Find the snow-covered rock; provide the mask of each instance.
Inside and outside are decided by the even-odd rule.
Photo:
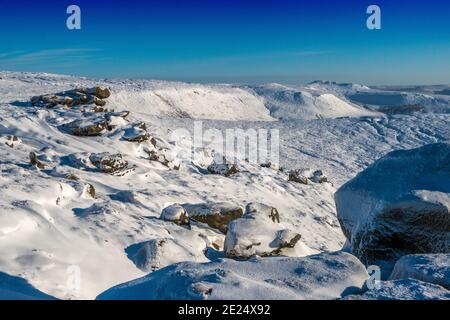
[[[417,253],[450,253],[450,143],[440,143],[427,145],[418,149],[397,151],[390,153],[373,164],[339,189],[335,195],[338,216],[342,229],[348,240],[350,250],[366,264],[375,264],[380,265],[384,277],[389,276],[395,261],[403,255]]]
[[[179,161],[176,156],[176,152],[173,150],[166,148],[155,148],[153,147],[145,150],[149,157],[149,160],[158,162],[165,166],[166,167],[173,170],[180,170],[181,165]]]
[[[292,170],[289,172],[288,179],[290,181],[307,185],[309,182],[318,183],[323,183],[328,182],[328,178],[327,177],[323,172],[322,170],[301,169],[297,169],[299,170]]]
[[[392,273],[390,276],[390,280],[404,279],[411,278],[439,285],[444,287],[450,291],[450,254],[416,254],[414,255],[408,255],[404,256],[397,261],[395,265]]]
[[[285,229],[279,225],[280,219],[278,211],[274,208],[260,203],[252,203],[247,206],[245,215],[241,218],[233,221],[229,224],[227,235],[225,239],[224,248],[225,253],[228,257],[240,259],[247,259],[256,255],[261,256],[270,256],[282,254],[283,249],[295,247],[301,238],[300,234],[291,230]],[[310,252],[305,248],[305,252],[298,255],[306,255]]]
[[[249,261],[236,261],[228,259],[222,259],[207,263],[179,263],[154,272],[144,277],[112,288],[99,295],[97,299],[103,300],[124,299],[147,299],[151,300],[170,299],[231,299],[235,300],[244,299],[262,300],[271,299],[335,299],[347,294],[358,293],[363,286],[367,278],[367,273],[364,267],[355,256],[342,252],[335,252],[316,255],[303,258],[295,258],[281,257],[253,259]]]
[[[315,170],[310,178],[309,178],[312,182],[317,183],[323,183],[328,182],[328,178],[327,177],[322,171],[323,170],[316,170],[316,172]]]
[[[260,216],[264,218],[268,218],[275,222],[279,223],[280,221],[280,215],[277,209],[276,208],[262,203],[253,202],[248,204],[247,204],[244,216],[246,218],[250,218],[257,219],[259,215]]]
[[[186,211],[189,217],[194,220],[206,224],[212,228],[220,230],[222,233],[226,234],[230,222],[243,216],[243,212],[242,208],[233,204],[225,202],[221,202],[219,203],[211,203],[189,204],[183,204],[182,206]]]
[[[173,222],[179,225],[189,225],[189,217],[185,209],[181,205],[177,204],[173,204],[163,209],[161,213],[160,218],[164,220]]]
[[[381,281],[376,284],[375,288],[371,289],[360,295],[350,295],[344,298],[344,300],[450,300],[450,292],[441,286],[412,279],[402,279],[404,280]]]
[[[293,170],[289,172],[288,180],[294,182],[303,184],[307,185],[309,180],[300,170]]]
[[[140,124],[132,126],[133,127],[128,128],[124,131],[123,138],[125,140],[131,142],[136,142],[140,143],[146,141],[150,139],[150,135],[147,131],[145,123],[140,123]]]
[[[226,177],[229,177],[239,172],[239,168],[238,168],[237,164],[231,162],[224,157],[219,157],[215,156],[213,162],[208,166],[207,170],[212,174],[217,174],[222,175]]]
[[[68,133],[77,136],[84,136],[88,137],[93,136],[100,136],[107,132],[109,128],[107,120],[102,116],[94,116],[89,118],[77,119],[72,121],[62,126],[63,130]]]
[[[107,173],[111,173],[111,174],[124,169],[128,166],[128,161],[124,160],[122,154],[117,154],[101,153],[99,154],[91,154],[89,158],[91,162],[96,168],[102,172]]]
[[[200,238],[195,239],[192,237],[187,241],[182,243],[173,239],[167,238],[160,238],[154,239],[128,247],[126,251],[129,257],[139,269],[145,272],[152,272],[163,267],[179,262],[190,261],[207,261],[204,253],[206,250],[206,243]]]

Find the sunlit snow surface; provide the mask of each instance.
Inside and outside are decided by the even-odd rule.
[[[221,252],[202,252],[214,242],[223,242],[224,235],[202,225],[193,225],[191,230],[158,219],[163,208],[174,203],[228,202],[243,207],[250,202],[260,202],[277,208],[280,213],[282,226],[300,233],[305,250],[289,250],[284,254],[295,257],[342,248],[345,240],[337,221],[333,196],[336,188],[391,150],[413,148],[450,139],[449,97],[444,88],[428,91],[424,88],[402,92],[403,100],[394,101],[404,105],[421,104],[425,109],[415,113],[381,113],[371,102],[368,110],[350,98],[358,94],[383,95],[396,93],[385,88],[370,89],[364,86],[315,83],[302,87],[289,87],[277,85],[257,86],[205,85],[149,81],[125,80],[99,80],[44,74],[0,72],[0,272],[25,279],[35,288],[52,296],[65,299],[93,298],[110,287],[146,275],[128,258],[126,249],[132,245],[159,238],[172,239],[176,250],[187,250],[181,257],[190,257],[189,262],[207,262],[221,256]],[[59,126],[80,116],[71,110],[35,108],[24,103],[33,96],[93,85],[104,85],[111,89],[112,95],[108,100],[108,107],[131,111],[129,121],[144,121],[152,135],[170,142],[170,132],[180,128],[193,132],[194,121],[202,120],[203,128],[279,129],[280,135],[280,164],[286,172],[250,165],[232,178],[205,174],[189,162],[184,162],[180,171],[170,170],[158,163],[146,159],[139,144],[122,141],[123,130],[120,126],[101,137],[75,137],[60,131]],[[123,176],[115,176],[73,167],[68,159],[99,152],[122,153],[135,170]],[[332,183],[303,185],[287,181],[286,169],[322,169]],[[29,154],[31,150],[45,156],[48,169],[39,171],[29,165]],[[16,135],[22,141],[12,148],[5,144],[8,135]],[[81,277],[80,286],[74,290],[70,277],[78,271]],[[84,188],[88,183],[96,188],[96,199],[87,196]],[[78,181],[64,179],[69,172],[78,176]],[[173,263],[177,259],[165,259]]]

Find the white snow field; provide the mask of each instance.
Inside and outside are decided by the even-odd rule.
[[[268,85],[264,86],[206,85],[157,81],[116,79],[94,79],[39,73],[0,72],[0,299],[14,298],[41,299],[94,299],[102,293],[101,298],[187,298],[336,299],[361,286],[366,275],[350,255],[340,252],[346,240],[337,219],[334,194],[339,187],[388,152],[401,149],[410,149],[450,140],[450,106],[446,87],[428,88],[370,88],[360,85],[317,82],[304,86]],[[198,120],[205,131],[212,128],[223,132],[227,129],[278,129],[280,138],[280,165],[283,169],[240,161],[237,171],[225,176],[208,172],[215,144],[204,136],[205,149],[195,151],[193,161],[177,156],[184,148],[171,135],[177,128],[193,133]],[[223,223],[246,208],[248,203],[258,203],[276,209],[280,219],[256,219],[249,234],[239,229],[237,242],[258,246],[257,239],[263,239],[264,257],[233,259],[224,253],[224,241],[231,229],[224,230]],[[50,109],[43,104],[54,98],[30,99],[35,96],[103,85],[111,90],[111,96],[95,103],[107,106],[64,106],[60,103]],[[362,103],[351,99],[355,94],[399,94],[408,98],[382,109],[386,104]],[[293,169],[325,172],[329,182],[296,183],[288,180],[288,172]],[[186,217],[183,210],[191,205],[211,207],[211,212],[202,218]],[[163,209],[176,203],[177,210],[169,210],[161,217]],[[157,292],[151,292],[152,283],[164,288]],[[214,211],[220,203],[227,203],[226,209]],[[320,264],[317,275],[311,269],[314,263]],[[133,291],[133,286],[142,286],[146,292]],[[252,254],[261,254],[261,250],[246,250]],[[297,268],[309,266],[303,275]],[[228,290],[219,295],[218,287]],[[298,279],[307,279],[304,286]]]

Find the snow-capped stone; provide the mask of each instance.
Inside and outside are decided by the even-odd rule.
[[[313,175],[308,179],[315,183],[323,183],[328,182],[328,179],[322,171],[323,170],[317,170],[313,172]]]
[[[106,101],[102,99],[100,99],[96,97],[94,99],[94,104],[97,106],[104,107],[106,105]]]
[[[343,300],[450,300],[450,291],[449,291],[442,287],[434,284],[428,283],[413,279],[401,279],[403,280],[382,281],[378,282],[375,288],[371,289],[360,295],[352,295],[346,296]]]
[[[314,171],[310,169],[302,169],[298,170],[293,170],[289,172],[288,181],[291,181],[307,185],[309,182],[318,183],[323,183],[328,182],[328,178],[325,175],[322,170],[318,170]]]
[[[258,203],[254,202],[255,203],[251,203],[247,204],[244,216],[246,218],[256,218],[261,215],[267,218],[269,218],[274,222],[280,223],[280,216],[278,210],[274,207],[272,207],[262,203]]]
[[[203,253],[206,249],[206,244],[200,238],[192,243],[185,242],[181,243],[169,238],[159,238],[130,246],[126,250],[129,257],[139,269],[145,272],[152,272],[165,266],[180,262],[189,261],[206,261],[206,258]]]
[[[146,151],[149,156],[149,160],[158,162],[162,164],[170,169],[175,170],[180,170],[181,165],[177,159],[176,157],[176,153],[172,150],[165,148],[153,148],[146,150]]]
[[[52,108],[58,105],[62,105],[66,100],[63,98],[59,97],[55,95],[42,95],[40,96],[36,96],[31,98],[31,104],[34,106],[39,107]]]
[[[358,293],[363,286],[368,276],[364,267],[355,256],[343,252],[334,252],[315,255],[302,258],[279,257],[269,258],[256,258],[249,261],[235,261],[228,258],[206,263],[180,263],[154,272],[142,278],[125,283],[112,288],[99,295],[97,299],[103,300],[116,299],[147,299],[151,300],[160,299],[170,300],[195,299],[233,300],[246,299],[256,300],[275,299],[334,299],[339,298],[345,293]],[[205,290],[193,290],[193,286],[197,287],[201,285]]]
[[[230,163],[225,157],[223,157],[219,159],[218,157],[214,157],[214,159],[212,163],[208,166],[207,170],[212,174],[216,174],[221,175],[227,177],[229,177],[239,172],[238,166],[234,163]]]
[[[100,153],[98,154],[91,154],[89,158],[92,164],[98,169],[102,172],[107,173],[114,173],[121,170],[126,168],[128,165],[128,161],[124,160],[121,154],[116,154]]]
[[[279,165],[273,162],[269,162],[271,161],[263,163],[262,162],[261,167],[265,168],[269,168],[274,170],[278,170],[280,169]]]
[[[164,220],[173,222],[179,225],[189,225],[189,217],[186,211],[181,205],[177,204],[173,204],[163,209],[161,213],[160,218]]]
[[[107,120],[103,117],[93,117],[82,119],[78,119],[66,124],[62,126],[63,130],[70,134],[77,136],[100,136],[106,132],[109,128]]]
[[[282,254],[284,248],[294,248],[301,238],[301,235],[294,231],[282,228],[279,224],[279,215],[276,209],[262,204],[254,203],[247,206],[246,212],[243,218],[234,220],[229,224],[224,246],[225,254],[229,257],[239,259],[247,259],[256,255],[265,257]]]
[[[147,131],[146,128],[145,123],[140,123],[142,124],[132,126],[132,127],[126,129],[123,136],[123,139],[130,142],[136,142],[140,143],[146,141],[150,139],[150,135]]]
[[[230,222],[243,216],[243,211],[241,207],[225,202],[220,203],[212,203],[190,204],[183,204],[183,207],[186,211],[189,217],[194,220],[199,222],[204,223],[211,227],[219,230],[226,235],[228,226]]]
[[[307,185],[308,183],[308,178],[302,174],[300,170],[293,170],[289,172],[289,175],[288,180],[294,182],[303,184]]]
[[[86,90],[86,93],[91,94],[100,99],[106,99],[110,97],[111,93],[109,89],[105,87],[97,86],[96,87],[90,88]]]
[[[418,149],[395,151],[390,153],[376,162],[340,188],[335,195],[338,217],[343,231],[349,242],[349,249],[367,265],[375,264],[380,266],[384,277],[388,277],[396,260],[404,255],[418,253],[450,253],[450,143],[439,143],[427,145]]]
[[[426,282],[436,284],[444,287],[450,291],[450,254],[416,254],[414,255],[408,255],[404,256],[397,261],[391,274],[389,279],[392,280],[412,278]]]

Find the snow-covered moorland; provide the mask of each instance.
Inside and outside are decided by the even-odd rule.
[[[432,145],[443,150],[450,138],[450,100],[445,87],[423,87],[404,91],[399,88],[370,88],[361,85],[318,82],[299,87],[272,84],[260,86],[208,85],[155,81],[93,79],[49,74],[0,72],[0,298],[61,299],[127,298],[146,299],[234,298],[251,299],[336,299],[350,294],[352,299],[392,298],[448,298],[447,279],[432,284],[423,276],[407,283],[400,276],[418,274],[409,261],[396,269],[396,276],[376,291],[363,293],[367,274],[351,245],[354,238],[341,228],[342,217],[358,215],[350,204],[340,202],[356,198],[336,197],[345,210],[339,218],[335,203],[335,191],[389,152]],[[180,128],[193,134],[199,120],[204,130],[250,129],[279,130],[279,166],[241,161],[235,167],[211,166],[216,145],[202,135],[204,147],[188,159],[178,156],[184,145],[173,139],[173,132]],[[444,153],[437,164],[430,152],[428,161],[435,166],[425,182],[418,178],[409,184],[426,198],[431,187],[434,204],[438,202],[444,230],[440,230],[444,245],[436,252],[403,252],[447,254],[450,246],[445,246],[450,187],[448,178],[449,160]],[[439,274],[448,275],[449,261],[440,257]],[[385,179],[398,181],[397,171],[387,171]],[[290,170],[296,170],[301,179],[290,179]]]

